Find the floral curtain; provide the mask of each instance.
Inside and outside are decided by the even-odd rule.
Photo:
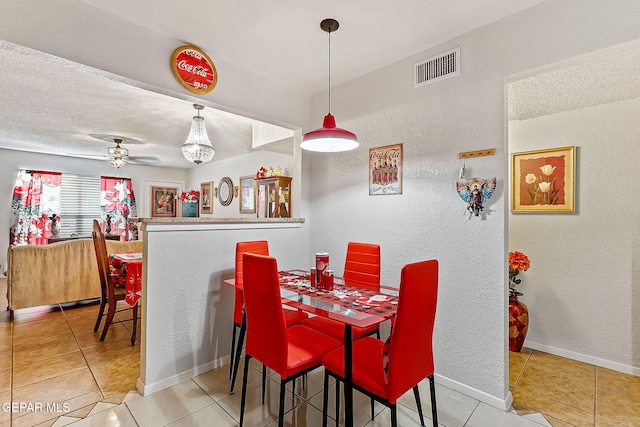
[[[57,235],[60,217],[61,173],[25,170],[19,170],[17,175],[12,198],[10,220],[10,246],[25,245],[42,245],[47,243],[47,239],[53,235]]]
[[[103,230],[106,234],[119,235],[121,241],[137,240],[138,236],[138,229],[128,221],[128,217],[137,217],[137,209],[131,180],[128,178],[109,177],[101,176],[101,225]]]

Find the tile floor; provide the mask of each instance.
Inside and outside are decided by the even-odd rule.
[[[34,406],[12,413],[0,406],[0,426],[165,426],[237,426],[239,415],[242,366],[236,394],[228,395],[228,366],[210,371],[165,390],[143,397],[136,392],[135,384],[139,369],[139,343],[130,347],[130,322],[113,325],[105,342],[99,343],[99,334],[92,332],[98,305],[46,307],[17,311],[13,323],[9,321],[8,312],[0,313],[0,403],[29,403]],[[453,427],[628,426],[640,426],[640,378],[623,374],[525,348],[522,353],[511,353],[510,371],[515,410],[508,412],[501,411],[438,384],[437,393],[440,425]],[[287,393],[285,426],[321,426],[322,390],[322,370],[317,370],[309,376],[306,387],[296,384],[296,396]],[[278,377],[269,377],[266,405],[260,405],[260,367],[252,363],[249,373],[248,403],[245,417],[247,426],[276,426]],[[369,400],[355,392],[355,426],[390,426],[389,411],[379,404],[375,406],[376,418],[369,420]],[[400,426],[417,425],[418,419],[412,392],[399,400],[398,421]],[[428,381],[420,384],[425,416],[430,416]],[[329,414],[335,413],[331,391]],[[6,292],[0,278],[0,296]],[[41,411],[34,405],[43,404]]]

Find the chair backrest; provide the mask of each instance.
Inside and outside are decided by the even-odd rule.
[[[236,244],[235,267],[235,283],[241,287],[236,290],[234,308],[233,321],[237,324],[242,324],[242,310],[244,305],[242,288],[244,275],[243,254],[247,252],[269,256],[268,241],[264,240],[260,241],[253,241],[239,242]]]
[[[106,245],[105,237],[97,220],[93,219],[93,224],[92,237],[100,280],[101,291],[103,300],[108,296],[108,288],[109,272],[108,255]]]
[[[247,324],[246,353],[278,373],[283,377],[287,377],[288,340],[285,320],[281,300],[277,264],[276,258],[250,253],[244,253],[244,296]]]
[[[349,242],[348,244],[344,270],[343,276],[345,284],[373,290],[378,292],[380,288],[380,246],[376,244],[372,244],[353,242]]]
[[[389,400],[392,404],[403,394],[409,390],[423,379],[433,374],[434,370],[432,339],[436,310],[438,286],[438,260],[429,260],[405,265],[402,270],[396,318],[390,338],[388,360],[388,386]]]

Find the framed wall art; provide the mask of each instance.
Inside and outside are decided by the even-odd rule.
[[[213,214],[213,205],[212,201],[213,193],[213,182],[204,182],[200,184],[200,214]]]
[[[575,212],[575,146],[516,153],[512,153],[512,212]]]
[[[369,195],[383,195],[402,194],[402,170],[403,166],[402,159],[402,144],[396,144],[374,148],[369,149]]]
[[[151,194],[150,198],[151,202],[151,217],[176,217],[176,202],[179,192],[179,187],[163,187],[151,186]]]
[[[239,204],[240,208],[239,213],[256,213],[256,185],[255,180],[253,175],[250,176],[243,176],[239,178],[239,192],[240,202]]]

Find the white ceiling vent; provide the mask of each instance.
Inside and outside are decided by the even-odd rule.
[[[413,64],[413,75],[414,89],[446,78],[452,77],[460,73],[460,46],[451,50],[419,62]]]

